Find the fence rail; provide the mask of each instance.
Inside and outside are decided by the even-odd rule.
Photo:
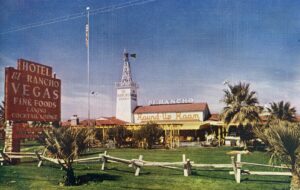
[[[235,177],[236,182],[239,183],[241,182],[241,175],[252,175],[271,176],[292,176],[291,172],[286,172],[288,171],[282,172],[264,171],[255,171],[243,170],[242,167],[244,165],[257,166],[273,168],[288,169],[290,168],[287,166],[278,166],[274,165],[262,164],[246,162],[242,162],[241,159],[242,154],[240,153],[238,153],[235,159],[235,156],[232,156],[231,158],[233,171],[230,171],[229,173],[230,175],[234,175]]]
[[[141,155],[137,158],[129,159],[121,158],[113,156],[107,154],[107,150],[105,152],[97,156],[85,158],[81,158],[73,160],[73,162],[78,163],[84,163],[97,162],[101,163],[101,170],[105,170],[109,162],[110,163],[118,163],[125,164],[135,169],[134,175],[138,177],[140,172],[143,167],[159,167],[166,168],[170,169],[183,170],[183,175],[188,176],[192,174],[192,167],[199,168],[232,168],[234,171],[229,171],[229,175],[234,175],[236,183],[241,183],[241,176],[243,175],[284,176],[292,176],[291,172],[287,171],[278,172],[272,171],[249,171],[241,168],[244,166],[256,166],[273,168],[286,169],[290,168],[286,165],[277,166],[275,165],[263,164],[257,163],[245,162],[241,162],[242,154],[248,154],[242,151],[233,151],[229,154],[235,155],[231,157],[231,164],[206,164],[196,163],[187,158],[185,154],[182,155],[182,161],[176,162],[165,162],[149,161],[143,160],[143,155]],[[61,165],[65,163],[63,159],[52,158],[45,155],[46,149],[42,153],[36,152],[8,152],[0,151],[0,162],[2,166],[5,163],[11,164],[13,159],[33,158],[38,160],[38,167],[41,167],[44,161],[47,161],[52,163]]]

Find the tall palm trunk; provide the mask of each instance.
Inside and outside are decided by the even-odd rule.
[[[300,177],[298,173],[296,172],[292,172],[292,177],[290,186],[290,190],[300,190]]]
[[[67,186],[75,185],[76,181],[74,171],[72,167],[68,167],[64,170],[66,171],[66,176],[65,180],[64,185]]]
[[[240,137],[240,147],[243,147],[244,150],[247,150],[248,149],[247,142],[248,140],[246,139],[250,138],[246,136],[250,134],[247,134],[245,127],[243,125],[239,125],[237,128],[238,133]]]
[[[246,142],[246,140],[242,140],[241,138],[240,144],[241,142],[240,147],[243,148],[244,150],[248,150],[247,140]]]

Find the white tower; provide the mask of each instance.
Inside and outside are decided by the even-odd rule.
[[[124,52],[124,61],[123,68],[122,77],[120,82],[116,83],[117,91],[116,113],[116,118],[123,120],[127,122],[134,122],[133,119],[134,119],[133,114],[134,109],[137,107],[137,90],[138,86],[132,79],[131,71],[130,66],[129,57],[135,57],[135,54],[129,54],[125,49]]]

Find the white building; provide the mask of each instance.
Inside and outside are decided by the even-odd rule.
[[[137,106],[137,90],[138,86],[132,79],[132,78],[129,59],[130,56],[135,56],[135,54],[129,54],[128,52],[124,51],[124,61],[123,68],[122,77],[120,82],[116,83],[117,91],[116,112],[116,118],[120,119],[127,122],[133,123],[134,121],[133,112]]]
[[[210,112],[207,103],[180,103],[162,104],[158,104],[146,106],[138,106],[137,97],[137,91],[138,85],[133,81],[132,77],[130,64],[129,59],[134,54],[130,54],[125,51],[124,54],[124,60],[122,76],[120,82],[116,83],[117,90],[116,113],[116,118],[125,121],[129,123],[146,123],[151,121],[156,123],[167,122],[203,122],[210,117]]]
[[[144,106],[138,106],[137,93],[138,85],[133,81],[132,76],[129,58],[136,54],[130,54],[125,51],[123,61],[124,59],[121,81],[116,83],[117,92],[116,103],[116,118],[125,122],[124,124],[128,129],[135,130],[149,122],[153,122],[156,123],[165,131],[166,141],[171,142],[176,142],[188,140],[194,140],[196,139],[203,140],[208,131],[208,133],[213,133],[219,136],[219,140],[225,133],[222,127],[223,124],[219,122],[218,115],[210,113],[207,103],[195,103],[188,101],[185,99],[179,99],[168,101],[152,101],[152,104]],[[109,124],[103,124],[104,127],[111,127],[120,125],[114,122],[109,122]]]

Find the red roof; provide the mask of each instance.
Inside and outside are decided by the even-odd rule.
[[[299,122],[300,122],[300,115],[296,115],[296,121]]]
[[[263,122],[267,122],[269,120],[269,116],[267,115],[264,115],[260,116],[261,121]],[[295,118],[296,118],[296,122],[300,122],[300,115],[296,115]]]
[[[208,119],[208,120],[213,121],[220,121],[220,115],[217,113],[212,113]]]
[[[104,117],[96,120],[96,125],[122,125],[126,124],[126,122],[122,120],[118,119],[115,117]]]
[[[70,120],[66,121],[61,121],[60,124],[61,126],[66,127],[70,126],[71,124]]]
[[[94,126],[96,122],[96,120],[94,119],[89,119],[91,120],[85,119],[87,120],[83,120],[79,122],[79,125],[85,126],[89,126],[88,125],[90,122],[90,126]]]
[[[199,111],[203,111],[206,109],[208,109],[208,107],[207,103],[188,103],[184,104],[167,104],[157,105],[143,106],[139,106],[135,109],[134,113],[136,114],[145,113],[152,113],[171,112],[184,112]]]

